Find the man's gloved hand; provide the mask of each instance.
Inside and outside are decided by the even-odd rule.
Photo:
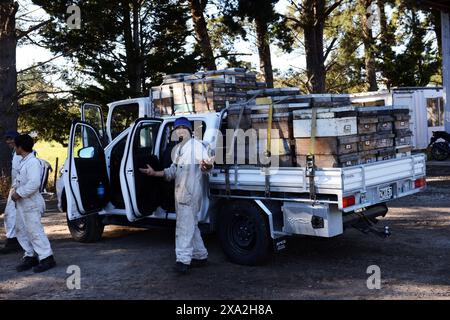
[[[147,163],[147,168],[140,168],[139,170],[140,172],[145,174],[149,176],[154,176],[155,174],[155,172],[153,168],[148,164]]]
[[[11,199],[15,202],[16,202],[21,199],[21,196],[14,191],[11,196]]]
[[[212,166],[213,167],[211,159],[207,160],[202,160],[200,164],[200,167],[203,172],[207,172],[207,171],[211,170]]]

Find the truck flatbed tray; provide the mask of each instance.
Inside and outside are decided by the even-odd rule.
[[[426,171],[426,159],[424,154],[418,154],[398,159],[385,160],[373,163],[342,168],[324,168],[315,170],[315,185],[317,194],[336,195],[338,199],[337,203],[342,210],[342,198],[350,194],[369,194],[368,202],[361,202],[360,205],[352,206],[351,209],[366,207],[384,201],[378,201],[375,192],[379,187],[396,184],[396,190],[393,198],[400,197],[419,192],[412,187],[405,187],[405,182],[413,182],[419,178],[425,177]],[[263,191],[305,194],[310,192],[309,182],[305,168],[300,167],[284,168],[267,168],[244,166],[233,166],[228,166],[228,178],[225,167],[214,168],[210,176],[210,188],[223,191],[232,196],[234,191]],[[269,176],[267,180],[265,173],[267,169]],[[350,211],[348,207],[343,211]]]

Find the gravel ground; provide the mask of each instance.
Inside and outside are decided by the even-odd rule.
[[[233,264],[227,261],[214,235],[207,236],[205,241],[210,253],[210,265],[201,269],[193,269],[189,275],[179,277],[172,272],[174,260],[174,230],[157,228],[148,230],[111,226],[106,227],[102,241],[92,244],[82,244],[72,241],[65,222],[65,216],[54,209],[54,204],[50,204],[50,212],[43,220],[53,247],[58,267],[38,276],[30,272],[16,273],[14,268],[22,256],[18,253],[0,257],[0,299],[448,299],[450,295],[450,167],[433,167],[429,168],[428,188],[425,192],[390,203],[389,213],[381,222],[390,226],[393,235],[385,240],[372,235],[365,235],[351,228],[341,236],[331,239],[322,239],[305,237],[290,239],[288,250],[274,256],[268,264],[260,267],[246,267]],[[69,290],[66,285],[67,269],[71,265],[78,265],[81,271],[81,290]],[[375,264],[381,268],[381,289],[369,290],[366,284],[368,276],[367,267]],[[4,241],[4,233],[2,229],[0,239]]]

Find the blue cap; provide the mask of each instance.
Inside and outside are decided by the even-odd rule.
[[[7,131],[4,135],[5,138],[11,138],[13,139],[17,137],[18,135],[19,137],[19,133],[17,131],[11,130],[9,131]]]
[[[185,117],[181,117],[177,119],[176,118],[174,125],[174,129],[176,129],[180,126],[183,126],[187,128],[192,132],[192,125],[190,121],[186,118]]]

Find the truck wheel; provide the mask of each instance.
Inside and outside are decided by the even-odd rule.
[[[104,229],[104,226],[101,221],[97,214],[88,216],[73,220],[69,220],[67,213],[66,214],[67,224],[70,232],[73,239],[79,242],[86,243],[90,243],[98,241],[101,237]]]
[[[449,156],[448,145],[444,142],[436,142],[438,143],[434,143],[431,150],[432,158],[438,161],[442,161],[446,160]]]
[[[270,237],[269,230],[266,219],[254,205],[247,202],[231,202],[222,210],[218,219],[218,228],[221,245],[225,253],[232,262],[244,265],[256,265],[264,263],[270,257]]]

